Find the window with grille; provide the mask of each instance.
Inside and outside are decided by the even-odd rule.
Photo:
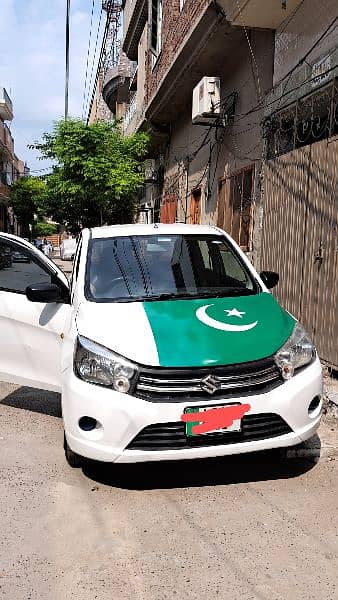
[[[150,45],[153,52],[157,55],[161,52],[162,46],[162,0],[151,0],[151,20]]]
[[[331,83],[312,93],[307,95],[265,119],[264,124],[265,152],[266,158],[271,159],[307,145],[326,139],[338,134],[338,82],[335,78]]]

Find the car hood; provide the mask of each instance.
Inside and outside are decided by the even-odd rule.
[[[285,342],[291,334],[295,324],[295,319],[281,307],[270,293],[262,293],[257,295],[232,298],[220,298],[160,301],[139,303],[101,303],[85,302],[80,305],[76,320],[79,334],[100,344],[131,360],[143,365],[169,367],[193,367],[235,364],[257,360],[273,355]]]

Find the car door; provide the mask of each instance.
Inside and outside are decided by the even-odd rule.
[[[0,264],[0,380],[53,391],[60,391],[61,387],[60,373],[62,340],[64,328],[71,311],[71,305],[67,303],[56,303],[30,302],[25,295],[26,287],[35,284],[55,283],[66,289],[67,279],[51,260],[44,256],[40,252],[18,238],[0,233],[0,249],[10,254],[11,259],[7,266]]]

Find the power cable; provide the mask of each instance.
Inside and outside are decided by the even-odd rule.
[[[272,92],[274,90],[284,82],[287,78],[291,76],[298,67],[305,62],[308,57],[330,32],[330,31],[338,18],[337,16],[330,24],[319,38],[298,62],[272,89]],[[245,117],[265,107],[271,106],[279,100],[300,88],[316,77],[311,77],[291,90],[285,91],[285,87],[281,97],[273,100],[267,104],[263,104],[263,100],[261,97],[259,102],[251,107],[249,111],[238,116],[238,118],[234,121],[233,126],[238,124]],[[192,153],[191,158],[194,158],[202,148],[206,145],[208,136],[210,135],[211,126],[202,143],[197,150]],[[173,181],[172,181],[170,186],[165,188],[165,193],[168,194],[175,185],[175,188],[183,173],[178,173],[177,178]],[[213,181],[212,185],[214,185],[214,181],[219,159],[220,149],[224,140],[225,134],[223,134],[218,153]],[[203,172],[202,177],[197,187],[201,184],[205,176],[209,164],[209,160]],[[252,55],[253,53],[252,59],[256,65],[256,70],[258,70],[258,65],[251,46]],[[251,157],[241,155],[239,159],[262,160],[260,159],[254,159]],[[289,19],[286,25],[290,23],[298,11],[296,10]],[[223,106],[228,98],[222,100],[217,106]],[[183,206],[182,200],[181,198],[182,207],[185,214],[185,219],[187,218],[186,211]],[[211,145],[209,159],[213,150],[214,146]],[[257,148],[258,144],[256,144],[249,152]],[[189,159],[190,155],[186,155],[186,159]],[[197,188],[195,184],[191,189]],[[164,179],[164,184],[169,180]],[[334,69],[331,69],[326,72],[328,73]],[[245,133],[245,130],[238,133]],[[231,154],[235,155],[230,149]],[[226,16],[224,12],[222,16]],[[245,87],[245,84],[240,88]],[[259,123],[254,124],[258,125]]]
[[[91,18],[90,25],[89,41],[87,53],[86,66],[85,81],[83,97],[82,112],[82,120],[84,117],[84,111],[85,99],[87,84],[89,60],[91,45],[92,32],[93,20],[94,8],[95,4],[95,0],[92,0]]]
[[[85,109],[84,114],[86,113],[88,109],[88,105],[90,94],[91,87],[93,76],[94,68],[96,60],[97,49],[99,36],[100,34],[103,11],[102,6],[101,7],[100,14],[98,24],[96,38],[94,51],[90,78],[88,89],[88,91],[85,103]]]
[[[278,35],[282,34],[293,19],[299,11],[300,9],[303,5],[305,1],[306,0],[302,0],[300,3],[294,10],[289,17],[288,17],[281,23],[280,28],[278,31]]]
[[[257,87],[257,96],[260,101],[262,97],[261,88],[260,76],[258,64],[251,42],[250,35],[249,37],[248,28],[244,24],[240,6],[238,0],[236,0],[237,7],[239,11],[240,17],[242,23],[241,27],[243,28],[251,57],[252,64],[254,65],[256,70],[257,84],[256,89]],[[224,10],[219,6],[219,12],[227,21],[227,16]]]
[[[66,11],[66,43],[65,54],[66,58],[65,81],[65,121],[68,117],[68,107],[69,85],[69,24],[70,4],[70,0],[67,0]]]
[[[111,17],[112,11],[112,5],[108,8],[106,23],[102,41],[100,53],[98,61],[97,70],[92,92],[92,96],[89,105],[87,109],[87,118],[86,122],[88,126],[91,110],[94,102],[97,85],[101,70],[104,58],[105,48],[108,35],[109,31]],[[101,17],[102,15],[102,8],[101,10]],[[94,68],[94,61],[93,66]],[[93,74],[93,68],[92,71]]]
[[[278,83],[279,87],[286,80],[285,86],[284,86],[282,94],[283,95],[288,85],[293,74],[307,59],[312,53],[313,51],[328,34],[333,26],[338,20],[338,16],[336,16],[316,42],[315,42],[302,58],[294,66]]]

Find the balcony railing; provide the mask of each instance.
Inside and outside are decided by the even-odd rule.
[[[137,98],[136,93],[133,98],[132,98],[123,120],[123,125],[124,131],[126,131],[137,112]]]
[[[137,97],[137,93],[135,93],[128,108],[126,113],[123,118],[123,129],[124,135],[130,135],[137,132],[144,118],[144,106],[140,105]]]
[[[12,120],[13,118],[13,105],[11,100],[5,88],[0,88],[0,117],[4,120]]]

